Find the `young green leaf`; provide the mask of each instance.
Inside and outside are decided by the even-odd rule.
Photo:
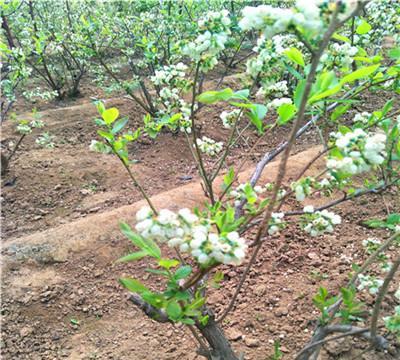
[[[132,242],[135,245],[142,250],[147,251],[148,255],[158,259],[162,258],[161,257],[161,251],[160,249],[154,241],[150,239],[146,239],[137,234],[133,232],[129,225],[125,223],[120,223],[120,228],[123,234],[129,238]]]
[[[124,128],[127,123],[129,119],[126,117],[124,117],[115,122],[112,129],[112,134],[114,134],[114,135]]]
[[[202,103],[208,104],[212,104],[219,101],[225,101],[231,99],[234,94],[233,90],[229,88],[219,91],[207,91],[197,96],[197,100]]]
[[[139,260],[147,256],[148,256],[148,252],[144,250],[141,251],[129,254],[117,260],[119,262],[126,262]]]
[[[363,19],[362,19],[360,24],[357,26],[356,31],[357,34],[362,35],[368,33],[372,28],[370,24],[366,21]]]
[[[180,262],[178,260],[174,259],[162,259],[158,261],[159,266],[160,266],[168,270],[173,267],[176,267]]]
[[[118,118],[119,114],[119,110],[116,108],[111,108],[104,110],[101,114],[101,115],[107,125],[109,125],[111,124]]]
[[[278,123],[279,125],[283,125],[290,121],[294,116],[296,112],[296,106],[292,104],[283,104],[278,108],[277,112],[279,116]]]
[[[301,52],[296,48],[291,48],[285,51],[284,50],[284,54],[291,60],[297,64],[303,67],[305,66],[305,64],[303,56]]]
[[[182,310],[180,306],[177,301],[173,300],[172,300],[167,304],[166,311],[169,318],[176,321],[177,320],[181,317],[182,313]]]
[[[185,278],[191,274],[192,270],[191,266],[187,265],[186,265],[177,269],[174,275],[174,279],[177,280],[179,280]]]
[[[129,278],[120,278],[119,281],[123,286],[131,292],[141,294],[141,293],[149,291],[147,287],[137,280]]]

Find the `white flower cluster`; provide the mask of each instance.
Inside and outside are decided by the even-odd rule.
[[[381,245],[381,241],[379,239],[373,238],[368,238],[362,241],[362,245],[366,248],[368,252],[374,251]]]
[[[230,129],[234,124],[237,119],[238,121],[239,112],[240,114],[240,109],[236,109],[234,110],[229,112],[227,111],[223,111],[220,115],[223,125],[225,128]]]
[[[386,135],[381,133],[369,134],[363,130],[359,128],[344,134],[339,132],[332,135],[335,139],[335,146],[340,150],[342,157],[331,156],[328,158],[327,165],[328,169],[334,172],[339,172],[347,174],[356,174],[371,170],[372,166],[381,164],[385,161],[386,153],[385,151]]]
[[[216,155],[222,150],[223,146],[223,142],[217,142],[214,140],[203,135],[202,139],[197,138],[196,141],[200,151],[210,156],[214,156]]]
[[[23,123],[21,123],[17,125],[16,130],[21,134],[28,134],[32,132],[32,128],[28,125],[30,124]]]
[[[383,283],[383,280],[370,275],[367,275],[359,274],[358,277],[359,284],[357,288],[359,290],[368,289],[369,293],[372,295],[376,294],[379,290]]]
[[[39,145],[40,146],[47,148],[55,148],[54,137],[47,132],[45,132],[36,138],[35,143]]]
[[[371,114],[367,112],[361,112],[363,113],[358,113],[354,116],[353,121],[355,123],[369,124],[368,123],[371,116]]]
[[[266,38],[270,38],[274,35],[285,31],[291,26],[297,26],[303,28],[309,35],[319,35],[324,26],[323,18],[326,12],[331,11],[333,6],[335,5],[333,1],[315,0],[297,0],[294,8],[276,8],[269,5],[261,5],[257,7],[245,7],[242,12],[243,17],[238,24],[244,30],[249,30],[254,29],[261,30]],[[355,2],[351,0],[342,1],[339,18],[344,18],[352,9]]]
[[[89,146],[89,150],[95,152],[107,154],[111,153],[112,149],[107,145],[100,141],[95,140],[91,140],[91,142]]]
[[[187,66],[181,62],[175,65],[165,66],[159,70],[155,70],[155,75],[150,78],[152,82],[156,85],[166,85],[170,86],[172,82],[176,82],[178,78],[179,79],[185,79],[186,74]]]
[[[321,57],[321,62],[326,66],[332,67],[335,66],[339,66],[344,68],[348,68],[354,61],[353,57],[358,53],[358,48],[347,43],[340,44],[338,43],[333,43],[329,48],[327,52],[324,53]]]
[[[35,101],[38,99],[47,100],[51,100],[57,97],[58,95],[57,91],[51,91],[43,90],[39,87],[36,87],[36,88],[30,91],[24,91],[22,94],[25,98],[31,101]]]
[[[291,184],[291,189],[295,192],[296,200],[301,202],[302,201],[306,198],[306,196],[310,195],[312,189],[312,185],[313,185],[315,181],[314,178],[310,177],[305,177]]]
[[[38,119],[35,119],[30,122],[26,121],[22,121],[17,125],[16,129],[20,134],[24,134],[26,135],[30,133],[31,133],[33,128],[40,128],[44,127],[44,123],[42,120]]]
[[[370,1],[365,8],[368,23],[372,26],[373,30],[361,35],[356,34],[354,37],[355,44],[364,46],[373,43],[374,45],[381,45],[386,37],[391,37],[398,45],[400,42],[400,35],[396,25],[400,23],[400,17],[399,4],[397,1],[389,0],[376,0],[374,1]]]
[[[321,211],[311,212],[311,210],[314,211],[314,209],[310,207],[305,207],[303,211],[306,213],[305,217],[308,223],[304,226],[304,230],[308,233],[313,237],[318,236],[326,232],[333,232],[333,226],[341,223],[341,217],[338,215],[325,209]]]
[[[159,91],[159,97],[158,102],[164,106],[164,108],[159,110],[157,116],[161,117],[165,115],[170,116],[177,112],[182,114],[182,117],[179,121],[179,127],[182,132],[185,131],[189,134],[191,125],[190,116],[191,111],[190,106],[186,101],[181,98],[181,93],[187,88],[188,84],[185,71],[189,68],[181,62],[175,65],[165,66],[160,69],[155,71],[155,75],[151,77],[151,81],[157,86],[162,88]],[[194,108],[197,109],[197,103]]]
[[[278,234],[281,229],[285,227],[285,224],[283,220],[284,215],[285,214],[281,212],[279,213],[273,213],[271,214],[271,218],[268,225],[268,234],[272,236],[273,235]]]
[[[302,48],[302,42],[301,44],[293,34],[287,34],[283,35],[277,35],[272,37],[272,39],[267,39],[262,35],[257,41],[257,46],[253,48],[253,51],[259,55],[248,60],[246,66],[246,71],[254,80],[261,73],[262,84],[264,88],[272,83],[270,82],[278,82],[281,78],[281,73],[285,68],[285,61],[284,63],[285,56],[282,55],[284,51],[291,47]],[[268,80],[266,84],[264,84],[264,79]]]
[[[158,216],[154,216],[152,211],[149,207],[144,207],[139,210],[136,215],[137,222],[135,229],[142,237],[151,239],[158,242],[166,242],[171,247],[177,247],[180,251],[190,253],[202,266],[209,266],[215,263],[221,263],[235,265],[241,264],[245,257],[247,248],[245,241],[236,231],[229,232],[225,234],[219,234],[213,231],[213,227],[208,219],[201,219],[188,209],[182,209],[175,213],[167,209],[160,210]]]
[[[268,190],[264,187],[257,185],[253,188],[250,183],[243,183],[238,185],[235,189],[230,191],[229,194],[234,200],[234,205],[237,206],[241,203],[242,200],[246,200],[250,195],[254,204],[258,199],[258,195],[256,194],[261,194]]]
[[[261,96],[265,98],[272,95],[278,97],[280,97],[288,94],[288,90],[287,81],[283,80],[278,82],[262,86],[257,93],[256,96]]]
[[[268,109],[276,109],[280,107],[281,105],[286,104],[292,104],[292,100],[289,98],[284,97],[282,98],[277,98],[268,103],[267,106]]]
[[[213,68],[218,63],[218,55],[224,50],[230,34],[229,26],[231,22],[229,17],[229,13],[226,9],[219,12],[210,12],[203,18],[198,21],[198,25],[200,33],[194,41],[188,43],[183,49],[183,53],[196,61],[202,60],[201,70],[205,72]]]

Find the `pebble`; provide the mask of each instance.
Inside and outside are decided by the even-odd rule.
[[[243,336],[243,335],[239,330],[231,328],[226,331],[227,335],[227,338],[232,341],[236,341],[241,339]]]
[[[246,336],[244,343],[245,341],[246,346],[250,347],[251,348],[259,347],[260,345],[260,341],[257,339],[251,338],[247,338]]]

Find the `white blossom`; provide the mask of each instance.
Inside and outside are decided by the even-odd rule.
[[[223,147],[223,143],[221,142],[217,142],[214,140],[203,135],[202,139],[197,138],[196,141],[200,151],[210,156],[214,156],[219,153],[222,149]]]
[[[190,253],[197,261],[201,265],[207,266],[213,263],[222,263],[234,265],[239,265],[245,258],[247,247],[245,240],[235,231],[220,234],[215,231],[208,219],[202,219],[186,208],[179,210],[177,214],[167,209],[162,209],[156,217],[148,207],[144,207],[139,210],[136,215],[137,223],[135,227],[136,231],[142,236],[160,242],[165,242],[171,247],[179,247],[180,251]]]
[[[313,212],[314,213],[307,213],[303,216],[306,220],[306,224],[303,227],[305,231],[314,237],[322,234],[326,232],[333,232],[334,226],[341,223],[341,217],[338,215],[325,209],[325,210]]]

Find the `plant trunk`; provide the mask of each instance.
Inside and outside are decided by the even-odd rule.
[[[210,360],[239,360],[239,356],[238,358],[233,351],[229,342],[225,336],[223,331],[217,323],[211,315],[206,326],[197,326],[199,330],[210,346],[210,350],[204,353],[202,351],[201,354]]]

